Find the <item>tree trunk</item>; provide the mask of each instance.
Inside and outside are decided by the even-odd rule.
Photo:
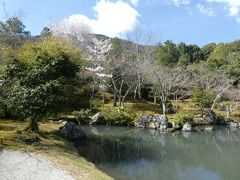
[[[134,91],[134,99],[136,99],[137,89],[138,88],[137,85]]]
[[[120,93],[118,96],[119,107],[120,106],[121,108],[122,104],[121,106],[122,102],[122,98]]]
[[[104,107],[105,103],[105,93],[103,92],[102,107]]]
[[[201,113],[201,117],[203,117],[204,113],[204,107],[202,105],[200,108]]]
[[[166,103],[164,102],[162,102],[162,107],[163,115],[166,115]]]
[[[142,98],[141,93],[141,82],[140,81],[142,80],[139,80],[138,89],[138,98],[141,99]]]
[[[231,114],[231,111],[229,109],[227,112],[227,119],[229,119]]]
[[[90,96],[89,107],[90,111],[92,111],[93,101],[93,95]]]
[[[218,94],[215,98],[211,107],[211,110],[213,110],[213,108],[214,108],[216,103],[219,98],[219,96]]]
[[[116,107],[117,105],[117,94],[115,90],[114,93],[113,106]]]
[[[34,132],[38,132],[39,130],[38,124],[37,121],[38,121],[37,116],[33,116],[30,120],[30,122],[29,127],[30,131]]]
[[[157,98],[158,97],[154,96],[154,102],[152,103],[156,104],[157,102]]]
[[[124,107],[124,103],[126,96],[123,96],[121,102],[121,106],[119,107]]]
[[[142,99],[141,92],[141,86],[139,86],[138,91],[138,98],[141,99]]]

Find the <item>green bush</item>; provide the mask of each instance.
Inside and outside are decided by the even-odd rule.
[[[136,113],[135,113],[130,109],[125,108],[121,108],[117,107],[118,108],[108,109],[103,109],[101,112],[101,116],[99,117],[110,125],[119,125],[124,126],[129,125],[133,125],[133,123],[136,117]]]
[[[212,92],[203,90],[198,88],[196,89],[194,89],[193,96],[192,100],[193,100],[194,103],[198,106],[199,106],[200,109],[202,114],[203,114],[205,108],[210,108],[213,102],[215,97],[214,96]]]
[[[182,125],[188,122],[192,123],[193,121],[193,115],[186,114],[180,113],[176,113],[175,116],[174,121],[178,124]]]
[[[74,111],[73,113],[76,117],[79,122],[80,120],[80,122],[85,124],[86,123],[90,120],[90,110],[88,109],[84,110],[86,109],[82,109],[79,111]]]

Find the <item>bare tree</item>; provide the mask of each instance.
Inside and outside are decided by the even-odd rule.
[[[112,76],[111,81],[112,79],[112,85],[114,90],[114,94],[117,95],[120,108],[124,106],[124,102],[127,96],[131,91],[136,84],[136,79],[137,77],[133,70],[134,68],[134,64],[126,60],[123,54],[122,60],[120,62],[118,61],[116,65],[116,61],[113,66],[109,66],[115,69],[112,69]],[[115,101],[114,105],[116,105],[116,98]]]
[[[127,34],[127,40],[132,42],[129,45],[129,51],[132,53],[135,66],[134,70],[137,76],[136,82],[136,86],[134,88],[134,100],[138,94],[139,99],[143,98],[142,97],[141,90],[142,92],[142,85],[144,84],[145,78],[143,72],[147,66],[145,66],[146,62],[150,62],[154,60],[152,60],[152,55],[154,50],[154,46],[153,46],[157,39],[153,32],[149,32],[140,26],[136,26],[134,31],[130,33]]]
[[[108,56],[108,60],[105,64],[106,70],[107,70],[107,74],[112,74],[111,83],[114,96],[114,101],[113,105],[117,107],[117,100],[118,98],[118,103],[120,107],[124,107],[124,102],[127,96],[133,89],[136,85],[136,83],[137,75],[135,70],[136,68],[136,64],[132,58],[131,54],[128,50],[128,46],[129,46],[128,42],[122,41],[116,38],[115,37],[112,41],[112,48],[109,52]]]
[[[240,89],[236,88],[233,88],[229,90],[224,93],[225,97],[228,98],[229,102],[230,101],[226,106],[227,114],[227,118],[230,118],[233,111],[234,111],[240,108]]]
[[[209,69],[205,63],[199,65],[196,73],[195,74],[195,80],[197,84],[196,85],[201,87],[202,90],[211,91],[214,93],[215,97],[211,107],[211,109],[213,109],[218,100],[221,98],[224,92],[231,88],[233,81],[234,83],[233,79],[231,79],[227,73],[226,73],[221,69],[217,69],[209,70]]]
[[[89,67],[85,68],[85,70],[82,74],[86,83],[86,84],[88,88],[90,98],[89,99],[89,108],[91,112],[93,108],[93,102],[95,95],[99,93],[104,92],[107,90],[108,86],[108,80],[113,76],[105,74],[104,75],[104,70],[102,67],[98,66],[96,67]],[[104,104],[104,99],[103,102]]]
[[[151,69],[151,71],[148,71],[148,75],[149,81],[152,85],[155,92],[160,98],[162,106],[163,113],[165,116],[166,112],[166,104],[170,96],[172,96],[176,93],[178,88],[182,87],[188,80],[189,78],[188,79],[189,74],[185,72],[187,72],[185,68],[179,67],[155,66],[157,65],[152,64]]]

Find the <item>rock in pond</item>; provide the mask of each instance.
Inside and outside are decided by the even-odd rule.
[[[146,115],[141,116],[138,121],[138,122],[135,123],[135,126],[138,127],[143,127],[156,129],[165,130],[168,128],[172,128],[172,124],[168,122],[168,120],[167,116],[158,114],[153,116],[145,114]]]
[[[153,120],[157,122],[158,126],[159,129],[162,130],[166,130],[168,128],[172,128],[172,124],[168,122],[168,119],[166,115],[155,115],[153,119]]]
[[[153,120],[154,122],[158,122],[160,124],[167,124],[168,123],[168,119],[166,115],[156,114],[158,115],[154,115]]]
[[[73,123],[69,122],[71,123],[68,123],[59,130],[61,131],[59,131],[61,136],[68,140],[72,141],[79,140],[87,137],[86,136],[86,135],[80,128],[77,124]]]
[[[230,128],[231,127],[239,127],[239,123],[237,122],[233,122],[235,121],[229,123]]]
[[[217,123],[217,117],[215,113],[215,112],[210,109],[209,110],[208,108],[207,113],[205,117],[205,119],[209,124],[213,124],[216,125]]]
[[[144,114],[144,116],[143,114],[135,124],[136,127],[145,127],[150,125],[150,122],[152,122],[152,116],[148,115],[149,114]],[[151,123],[152,128],[154,125],[155,127],[155,125]]]
[[[182,130],[183,131],[192,131],[192,124],[188,122],[184,124]]]

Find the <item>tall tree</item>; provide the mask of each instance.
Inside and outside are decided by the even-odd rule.
[[[167,102],[171,96],[174,96],[176,92],[177,93],[179,88],[180,88],[189,81],[189,74],[185,68],[179,67],[173,67],[175,68],[164,66],[158,66],[154,64],[150,64],[152,65],[148,68],[152,70],[150,71],[146,71],[149,82],[152,84],[152,88],[155,94],[157,94],[160,99],[161,104],[163,113],[165,116],[166,112],[166,106]]]
[[[37,42],[24,45],[19,51],[19,53],[13,61],[8,63],[3,76],[4,80],[3,87],[3,101],[8,111],[13,115],[22,118],[30,118],[30,125],[29,129],[33,131],[38,131],[38,127],[37,122],[47,113],[62,105],[60,104],[65,103],[72,92],[78,68],[76,60],[81,63],[80,51],[69,42],[62,39],[52,37],[48,37]]]
[[[125,50],[126,49],[125,44],[115,37],[112,41],[112,48],[108,55],[108,63],[106,63],[106,66],[107,74],[111,74],[111,83],[113,91],[114,97],[114,106],[118,105],[117,104],[117,96],[118,98],[119,106],[122,107],[124,106],[124,102],[127,96],[136,85],[137,77],[136,71],[134,70],[135,66],[134,61],[132,61],[132,57],[130,53]]]
[[[21,20],[17,17],[10,17],[10,18],[5,21],[6,22],[0,21],[0,44],[3,45],[8,45],[12,47],[13,48],[15,48],[22,44],[30,35],[30,32],[25,30],[25,26]]]
[[[154,56],[155,58],[158,63],[163,65],[170,66],[177,64],[177,63],[179,59],[179,53],[175,44],[171,41],[166,41],[163,45],[161,44],[158,45],[155,50]]]

